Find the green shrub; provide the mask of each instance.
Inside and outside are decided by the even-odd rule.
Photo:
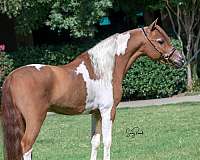
[[[153,61],[146,57],[141,57],[134,63],[127,73],[123,81],[123,100],[144,99],[155,98],[168,97],[185,91],[186,89],[186,69],[176,69],[170,66],[162,64],[160,64],[157,62]],[[180,41],[176,39],[172,39],[171,42],[174,47],[178,50],[182,51],[182,45]]]
[[[66,45],[64,46],[46,46],[30,48],[20,48],[15,52],[9,53],[10,55],[14,60],[14,66],[15,68],[29,64],[45,64],[58,65],[62,65],[68,63],[78,55],[81,51],[81,49],[74,45]]]
[[[4,80],[7,75],[13,70],[13,66],[14,62],[13,61],[9,56],[9,55],[4,52],[0,52],[0,87],[1,87]]]
[[[195,81],[194,81],[192,86],[192,90],[189,92],[193,93],[191,92],[195,93],[199,93],[200,91],[200,80],[199,79]]]
[[[173,67],[162,64],[160,64],[157,62],[153,61],[146,57],[141,57],[134,63],[127,73],[123,81],[123,100],[141,99],[158,98],[171,96],[177,94],[177,93],[185,91],[186,87],[186,73],[185,69],[174,69]]]
[[[90,42],[89,45],[85,45],[84,43],[80,44],[81,45],[70,44],[59,46],[50,46],[34,47],[20,48],[16,51],[7,53],[1,52],[0,53],[0,75],[1,73],[0,80],[0,86],[2,85],[3,79],[4,81],[6,75],[14,69],[29,64],[42,64],[61,65],[66,64],[73,60],[77,55],[86,50],[90,47],[87,46],[90,46],[95,42]]]
[[[1,105],[1,87],[5,78],[13,69],[13,64],[14,64],[12,59],[4,52],[0,52],[0,103]],[[0,110],[1,110],[1,106],[0,105]]]
[[[171,43],[177,50],[182,51],[182,47],[183,49],[181,41],[177,39],[171,39]]]
[[[65,45],[63,46],[49,46],[35,47],[19,48],[17,51],[8,53],[0,52],[0,87],[1,87],[5,78],[13,69],[29,64],[35,64],[39,63],[43,64],[60,65],[68,63],[73,59],[81,52],[85,50],[87,46],[81,44],[79,48],[75,45]],[[1,89],[0,91],[0,96],[1,94]]]
[[[159,64],[151,60],[146,57],[142,57],[136,61],[129,70],[123,81],[123,100],[142,99],[155,98],[171,96],[180,92],[185,91],[186,87],[186,70],[182,69],[177,70],[171,67],[161,64]],[[77,55],[94,45],[95,41],[88,43],[75,44],[60,46],[46,46],[30,48],[19,48],[17,51],[9,53],[0,53],[0,66],[1,72],[0,81],[0,87],[5,77],[5,76],[15,68],[29,64],[35,64],[39,63],[43,64],[60,65],[68,63],[74,59]],[[177,47],[179,45],[178,41],[173,41]]]

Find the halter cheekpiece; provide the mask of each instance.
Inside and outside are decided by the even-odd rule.
[[[171,57],[174,53],[174,52],[177,50],[173,47],[169,53],[163,53],[159,50],[157,48],[148,37],[146,32],[145,31],[143,27],[141,27],[142,30],[145,36],[145,37],[156,51],[160,54],[159,60],[162,61],[169,63]]]

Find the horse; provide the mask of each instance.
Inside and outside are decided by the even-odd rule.
[[[157,20],[148,26],[127,31],[122,33],[118,33],[111,36],[100,42],[92,48],[81,54],[74,60],[68,64],[60,66],[56,66],[40,64],[33,64],[21,67],[15,70],[9,74],[4,82],[2,89],[2,121],[4,140],[4,160],[32,160],[32,149],[48,111],[66,115],[72,115],[89,114],[92,116],[91,135],[91,156],[90,160],[96,160],[97,156],[97,150],[100,144],[100,137],[103,136],[103,143],[104,147],[103,160],[110,160],[110,151],[112,139],[112,128],[115,118],[116,112],[116,108],[120,101],[122,96],[122,81],[124,76],[131,65],[138,57],[145,55],[153,59],[179,68],[183,66],[185,62],[182,53],[175,49],[170,43],[170,39],[163,29],[157,25]]]

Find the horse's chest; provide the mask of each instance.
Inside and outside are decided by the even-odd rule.
[[[98,108],[100,109],[112,107],[113,103],[113,88],[111,82],[107,82],[100,80],[91,80],[87,82],[86,83],[86,89],[87,93],[86,100],[86,107],[85,107],[87,111],[89,111]]]
[[[88,71],[83,61],[76,69],[76,71],[77,75],[81,74],[84,82],[85,82],[86,92],[86,98],[85,105],[86,103],[85,109],[86,111],[90,111],[98,108],[99,109],[107,108],[112,107],[113,103],[113,94],[112,77],[110,76],[104,76],[97,80],[91,79]]]

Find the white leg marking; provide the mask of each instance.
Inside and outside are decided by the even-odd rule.
[[[103,160],[110,160],[110,150],[112,139],[112,122],[110,118],[111,110],[111,108],[101,111],[102,121],[102,133],[103,137],[104,151],[104,156]]]
[[[32,153],[32,149],[31,149],[23,155],[23,159],[26,160],[31,160],[32,158],[31,157]]]
[[[96,160],[97,158],[97,151],[100,144],[100,134],[96,134],[94,135],[93,136],[91,141],[92,147],[91,156],[90,160]]]

